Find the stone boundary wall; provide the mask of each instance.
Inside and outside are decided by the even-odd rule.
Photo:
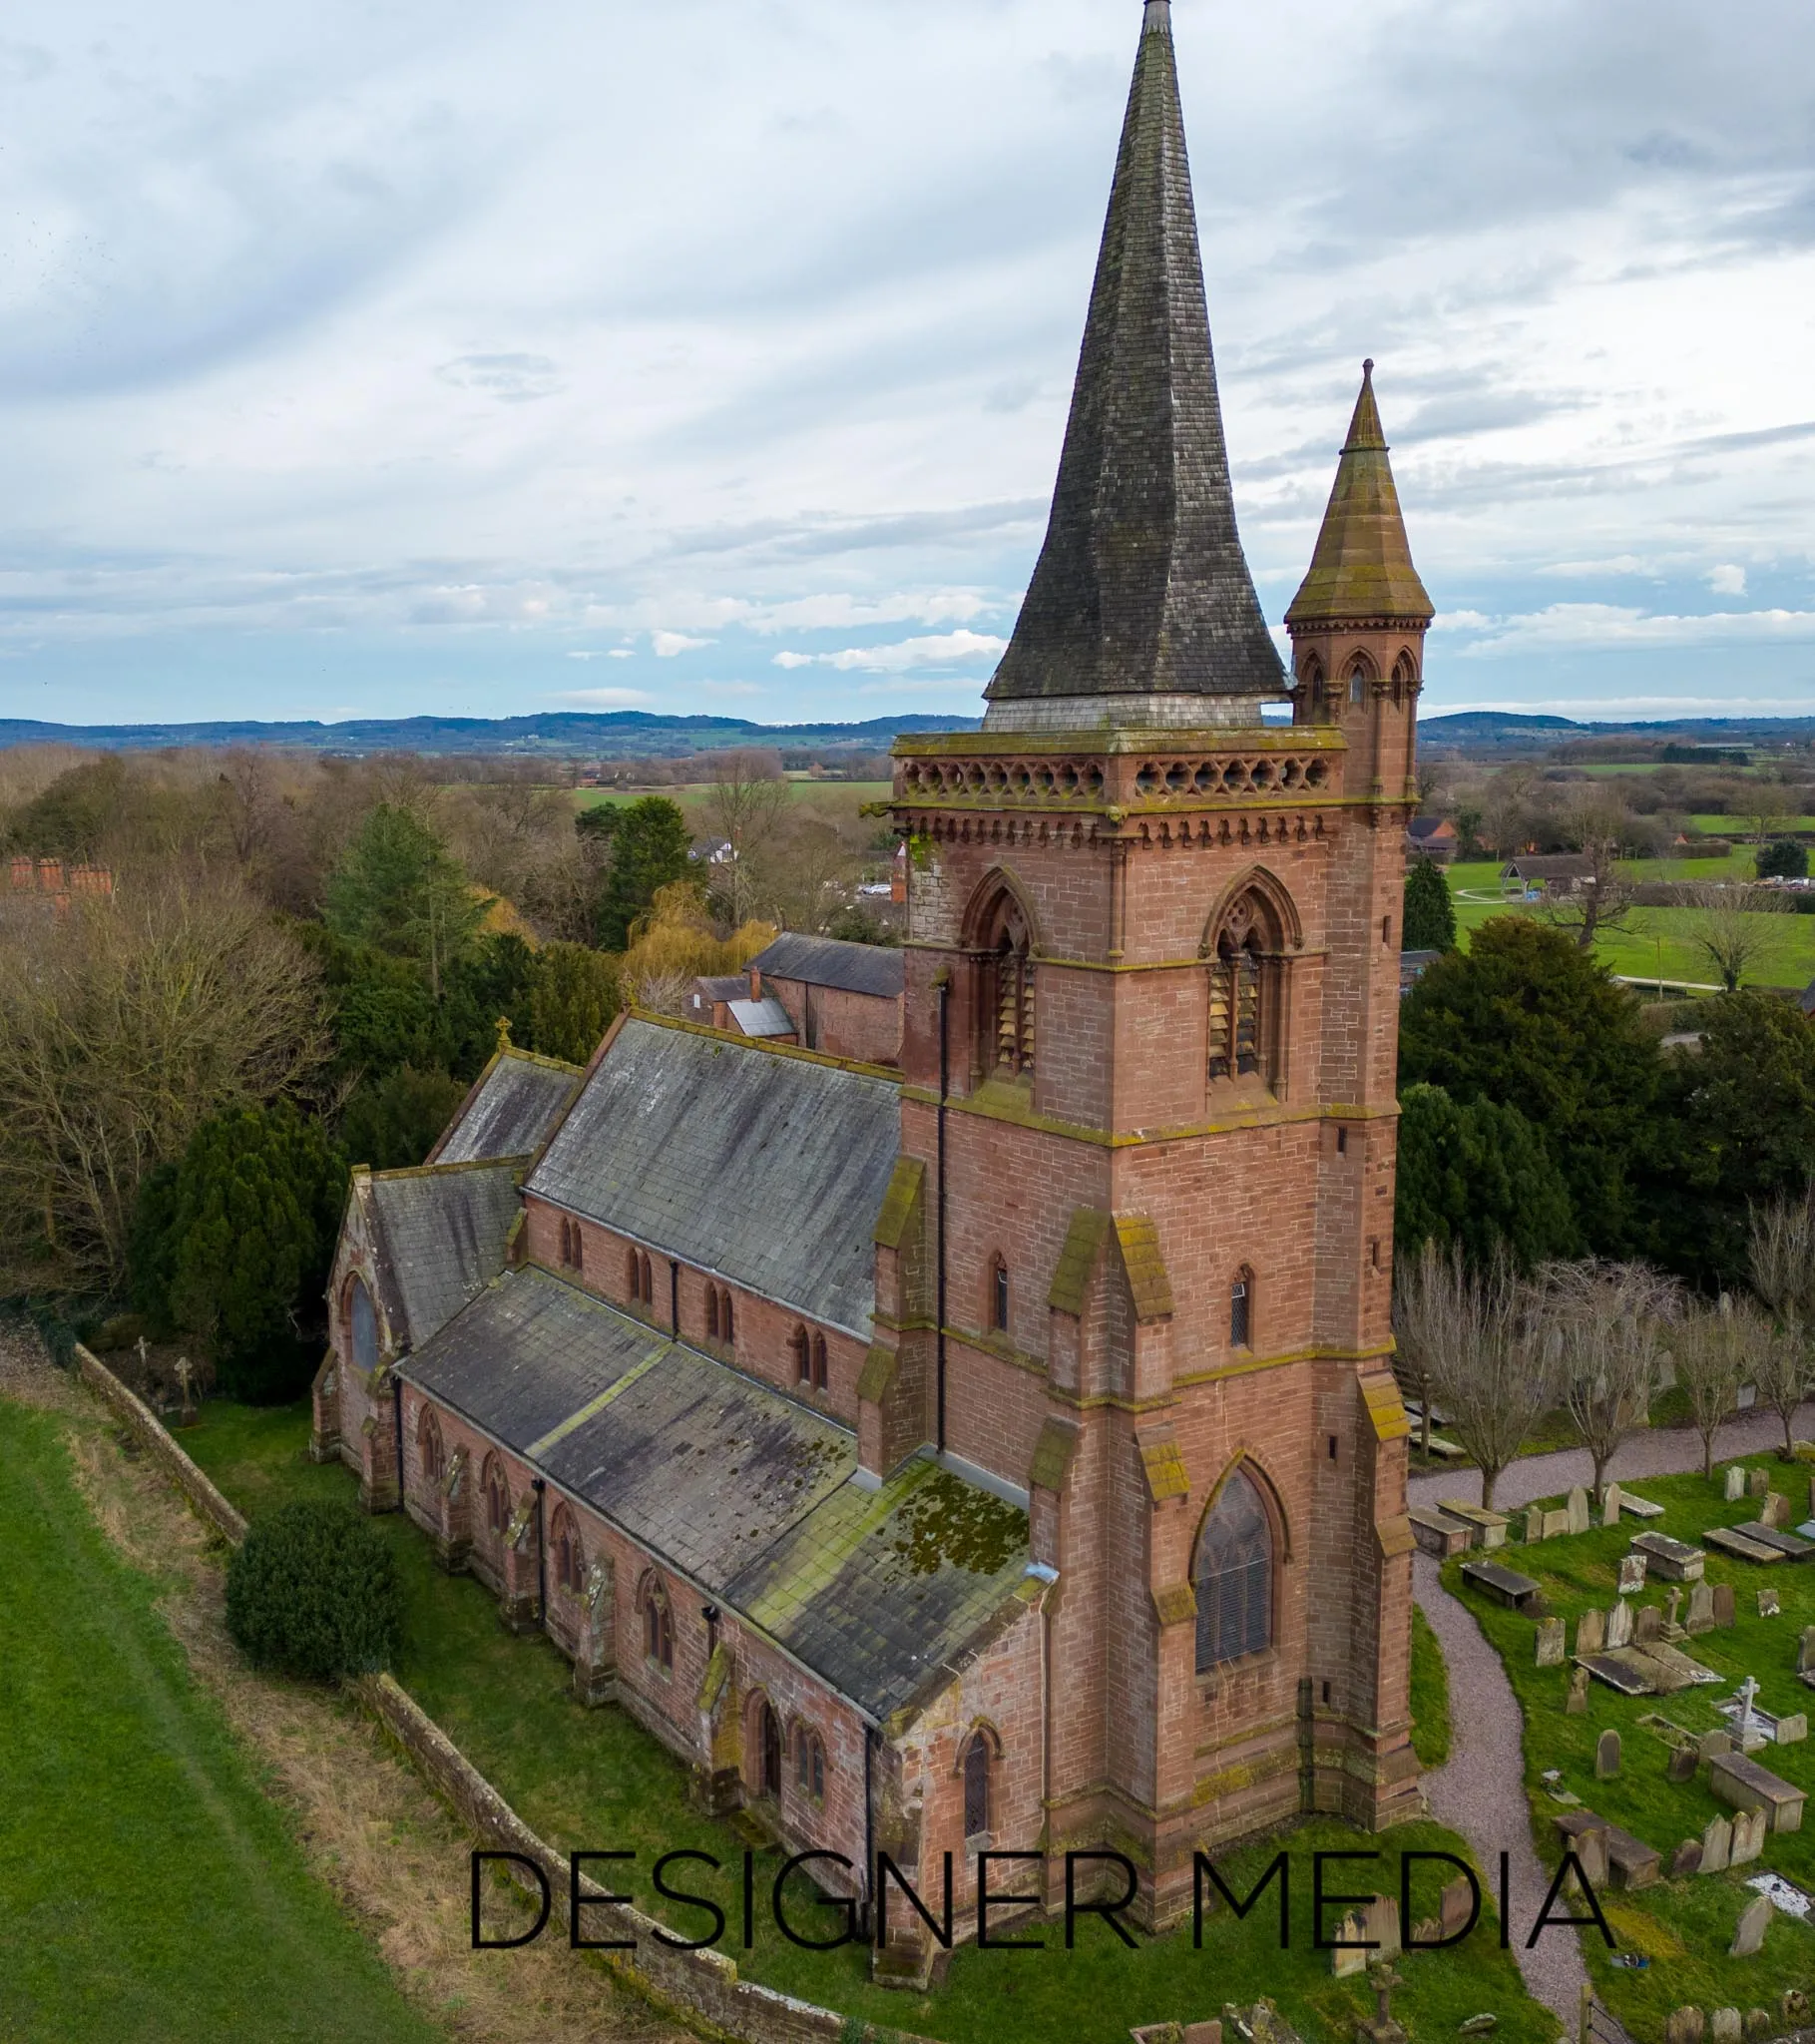
[[[708,2036],[735,2044],[931,2044],[907,2032],[884,2031],[740,1978],[735,1961],[718,1952],[674,1950],[656,1941],[657,1922],[627,1904],[603,1904],[586,1908],[581,1931],[589,1938],[634,1938],[636,1951],[599,1954],[630,1987]],[[346,1692],[385,1728],[429,1785],[450,1804],[485,1848],[520,1855],[520,1861],[498,1862],[539,1904],[540,1890],[527,1866],[537,1866],[548,1881],[552,1902],[546,1936],[566,1938],[570,1880],[569,1860],[536,1833],[432,1720],[387,1673],[347,1682]],[[205,1519],[235,1547],[245,1538],[246,1522],[136,1394],[84,1346],[76,1344],[77,1372],[125,1424]],[[595,1899],[608,1891],[583,1875],[581,1896]]]

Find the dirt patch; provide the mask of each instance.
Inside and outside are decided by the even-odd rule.
[[[79,1486],[102,1529],[127,1559],[165,1585],[159,1607],[200,1680],[220,1699],[231,1726],[259,1762],[267,1791],[286,1810],[310,1866],[371,1937],[411,2003],[454,2038],[497,2044],[686,2044],[692,2035],[618,1986],[600,1965],[566,1949],[557,1919],[541,1944],[511,1953],[474,1953],[468,1943],[469,1836],[370,1721],[342,1698],[248,1672],[225,1632],[225,1549],[148,1462],[130,1458],[108,1414],[77,1384],[49,1364],[30,1332],[0,1329],[0,1396],[69,1415],[68,1440]],[[502,1935],[514,1912],[527,1930],[528,1905],[503,1886],[487,1891],[487,1932]]]

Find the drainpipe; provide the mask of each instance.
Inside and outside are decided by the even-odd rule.
[[[946,1450],[947,1358],[947,1262],[946,1255],[947,1191],[946,1149],[947,1137],[947,1101],[949,1093],[949,1009],[950,979],[948,967],[935,984],[939,999],[940,1096],[937,1117],[936,1276],[936,1385],[937,1389],[936,1444],[941,1454]]]
[[[393,1371],[392,1375],[396,1477],[398,1490],[397,1511],[407,1515],[405,1495],[403,1399],[403,1381]]]
[[[545,1531],[545,1479],[538,1476],[531,1479],[536,1501],[539,1598],[539,1625],[546,1630],[547,1607],[547,1557]]]

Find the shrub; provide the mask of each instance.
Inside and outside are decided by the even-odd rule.
[[[1756,877],[1761,880],[1773,877],[1793,879],[1807,878],[1809,869],[1808,849],[1800,843],[1789,839],[1779,839],[1761,847],[1755,857]]]
[[[376,1528],[348,1506],[328,1500],[290,1503],[254,1521],[228,1567],[226,1610],[229,1634],[254,1666],[323,1682],[384,1669],[394,1657],[401,1628],[401,1591],[391,1550]]]

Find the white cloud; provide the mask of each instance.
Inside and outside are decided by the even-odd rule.
[[[651,634],[651,644],[658,657],[666,659],[676,657],[683,653],[702,649],[716,643],[713,639],[692,637],[675,631],[659,630]]]
[[[1743,595],[1746,590],[1747,575],[1744,566],[1733,564],[1721,564],[1712,569],[1706,578],[1712,593],[1723,595]]]
[[[601,710],[649,707],[655,699],[646,692],[631,688],[606,688],[557,693],[548,699],[578,708]]]
[[[1586,651],[1655,648],[1677,649],[1712,645],[1815,641],[1815,611],[1767,610],[1689,615],[1647,614],[1633,608],[1603,604],[1557,604],[1535,613],[1483,621],[1487,636],[1461,650],[1461,658],[1496,657],[1533,650]]]
[[[1001,654],[1009,643],[1005,639],[961,629],[950,634],[912,638],[895,644],[809,655],[789,651],[774,656],[773,664],[787,670],[819,665],[841,671],[900,674],[926,666],[941,665]]]

